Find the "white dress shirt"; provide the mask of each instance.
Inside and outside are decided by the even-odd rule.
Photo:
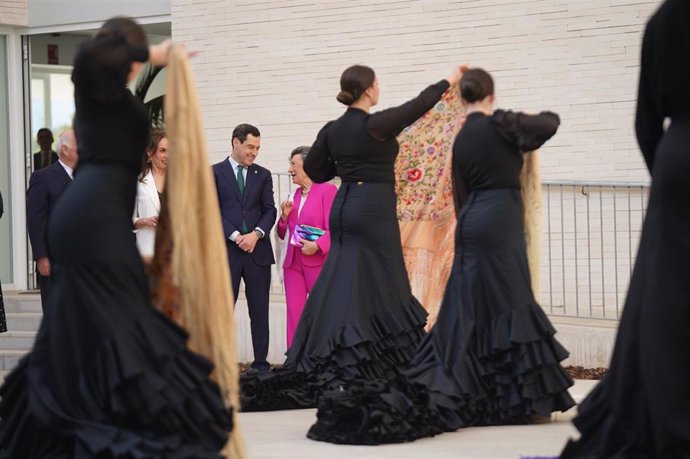
[[[59,162],[71,179],[73,180],[73,168],[72,168],[68,166],[60,159],[59,158]]]
[[[247,177],[248,167],[241,166],[238,162],[237,162],[229,155],[228,160],[232,168],[234,176],[237,177],[238,168],[242,167],[242,171],[244,180],[245,188],[246,190],[247,181]],[[240,232],[236,230],[229,237],[230,240],[234,242],[237,236],[241,234]],[[264,231],[261,228],[257,227],[254,229],[257,230],[261,233],[261,237],[262,239],[265,235]]]
[[[309,196],[308,191],[306,195],[304,192],[304,190],[302,187],[301,194],[301,199],[300,204],[298,210],[298,219],[301,214],[301,212],[305,204],[307,199]]]

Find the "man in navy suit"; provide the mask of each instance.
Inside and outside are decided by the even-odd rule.
[[[58,151],[59,160],[48,166],[33,172],[30,178],[27,194],[27,217],[28,229],[33,255],[37,265],[39,285],[41,294],[42,309],[45,311],[51,285],[51,264],[48,243],[48,221],[51,213],[63,192],[73,179],[73,171],[78,159],[77,144],[73,130],[66,130],[59,134],[56,147]]]
[[[277,212],[274,199],[272,179],[270,171],[254,163],[260,149],[260,131],[250,124],[239,124],[232,133],[232,153],[227,159],[212,166],[216,183],[224,233],[226,240],[234,294],[237,299],[240,281],[244,281],[250,319],[254,359],[252,369],[262,371],[270,369],[267,360],[269,337],[268,311],[271,277],[271,266],[275,261],[269,235],[270,230],[276,222]]]

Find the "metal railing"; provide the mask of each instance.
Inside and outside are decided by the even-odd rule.
[[[543,211],[539,302],[548,314],[559,316],[580,317],[616,320],[620,317],[634,263],[649,193],[649,183],[577,181],[551,181],[543,181]],[[273,174],[276,205],[285,200],[294,188],[289,174]],[[281,295],[285,292],[279,278],[273,273],[272,294]]]
[[[543,202],[544,214],[540,277],[541,281],[540,298],[542,306],[552,315],[608,319],[619,319],[634,263],[646,209],[649,187],[647,183],[591,182],[579,181],[545,181],[544,186]]]

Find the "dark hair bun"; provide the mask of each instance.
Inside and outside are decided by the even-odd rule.
[[[375,72],[369,67],[361,65],[353,65],[345,70],[341,75],[340,84],[341,90],[336,99],[340,102],[348,106],[357,101],[368,88],[372,86],[375,80]]]
[[[494,83],[492,78],[488,72],[480,68],[473,68],[464,73],[460,82],[460,90],[462,98],[469,103],[480,101],[490,95],[494,95]]]
[[[337,100],[341,103],[348,106],[352,104],[356,100],[354,96],[351,92],[345,90],[341,90],[336,97]]]
[[[466,101],[470,102],[474,102],[483,99],[482,94],[483,92],[478,81],[473,79],[463,80],[460,86],[462,96]]]

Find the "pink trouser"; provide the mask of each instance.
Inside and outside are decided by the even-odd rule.
[[[284,284],[286,296],[287,310],[287,348],[291,346],[295,330],[305,305],[308,295],[312,290],[322,268],[322,266],[313,267],[304,265],[302,261],[306,256],[301,253],[296,247],[292,260],[291,266],[284,269]]]

